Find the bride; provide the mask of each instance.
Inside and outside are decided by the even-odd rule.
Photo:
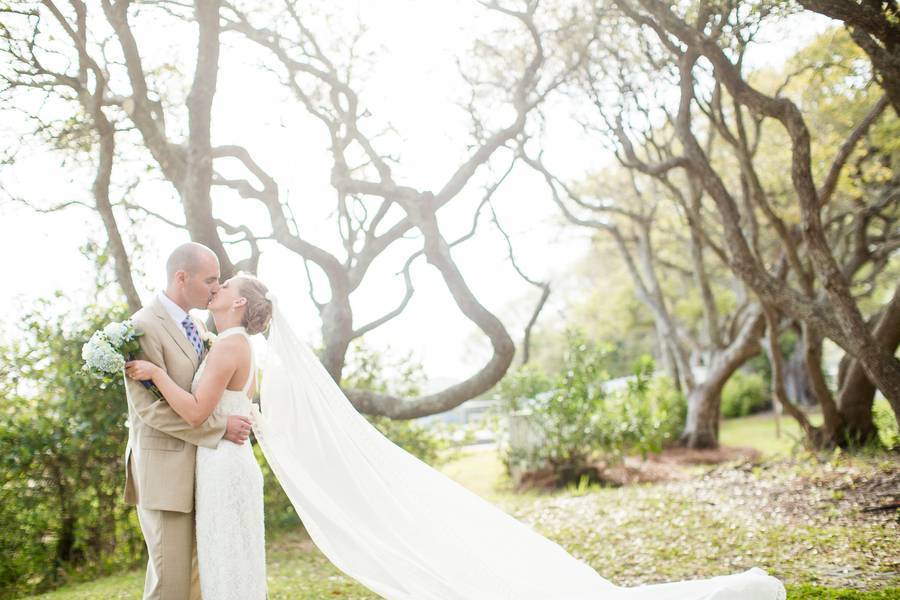
[[[202,596],[210,600],[266,600],[266,582],[263,507],[263,477],[250,444],[236,444],[223,439],[215,449],[197,446],[195,484],[197,556]],[[265,298],[268,289],[252,276],[236,276],[224,282],[207,307],[214,319],[219,335],[194,377],[190,393],[178,386],[163,369],[148,361],[132,361],[126,364],[126,375],[137,380],[152,379],[172,408],[186,421],[195,427],[202,425],[215,410],[230,415],[250,416],[256,370],[249,335],[265,330],[271,317],[272,303]]]
[[[261,388],[261,410],[250,407],[255,435],[268,462],[316,545],[338,568],[374,592],[390,600],[782,600],[787,597],[783,584],[758,568],[720,577],[634,587],[618,587],[556,544],[394,444],[358,413],[307,345],[292,330],[274,297],[267,292],[262,300],[246,291],[254,280],[242,275],[226,282],[229,296],[214,299],[216,323],[228,314],[227,303],[239,312],[270,309],[272,314]],[[206,573],[222,573],[216,560],[232,569],[232,561],[248,561],[259,589],[264,589],[261,494],[257,468],[242,467],[230,481],[218,463],[214,477],[201,471],[212,467],[198,455],[198,554],[204,597],[216,600],[233,597],[254,598],[258,595],[206,594]],[[227,378],[227,385],[205,386],[199,370],[195,382],[197,398],[167,384],[157,371],[153,378],[164,394],[183,399],[194,420],[210,412],[216,402],[202,391],[227,388],[221,397],[243,401],[250,371],[213,367],[213,361],[227,361],[226,352],[235,355],[230,364],[252,364],[252,354],[244,336],[249,332],[228,321],[206,362],[210,363],[209,377]],[[245,528],[256,545],[244,546],[216,540],[207,525],[217,519],[228,532],[226,540],[237,539],[233,526]],[[216,480],[218,494],[214,499],[200,500],[200,481]],[[233,454],[222,454],[221,462],[253,459],[251,453],[235,445]],[[239,332],[231,344],[222,345],[229,330]],[[245,476],[243,469],[254,472],[247,483],[236,478]],[[240,503],[227,500],[232,495],[242,498]]]

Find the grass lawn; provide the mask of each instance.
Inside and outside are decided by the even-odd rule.
[[[756,448],[769,457],[759,463],[729,464],[691,469],[691,478],[668,483],[513,494],[495,451],[488,448],[473,448],[457,460],[442,467],[442,471],[591,564],[601,575],[623,586],[734,573],[757,565],[786,582],[790,599],[881,600],[900,598],[900,529],[896,511],[862,512],[883,499],[886,491],[895,491],[900,471],[895,457],[842,458],[822,463],[809,456],[789,458],[791,422],[783,418],[783,439],[774,441],[771,417],[759,416],[724,422],[721,435],[725,443]],[[269,598],[310,600],[323,598],[368,599],[379,598],[332,566],[303,532],[271,536],[267,548]],[[31,600],[139,599],[141,595],[143,570],[64,588]]]
[[[740,446],[751,447],[759,451],[765,456],[789,456],[794,450],[802,447],[801,441],[803,437],[800,427],[795,420],[785,415],[781,417],[781,428],[780,435],[776,437],[776,422],[774,418],[774,414],[770,412],[741,418],[723,420],[720,426],[720,442],[726,446]],[[821,425],[822,418],[820,413],[812,413],[808,416],[813,425]]]

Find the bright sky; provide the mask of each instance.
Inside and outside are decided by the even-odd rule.
[[[490,25],[474,2],[387,0],[357,4],[372,39],[381,42],[385,49],[362,90],[363,101],[378,118],[389,120],[399,135],[386,149],[401,156],[396,178],[404,184],[437,191],[464,158],[468,141],[468,118],[452,103],[466,93],[452,57],[463,53],[479,29]],[[335,205],[329,181],[331,163],[323,130],[277,87],[252,58],[224,49],[214,116],[213,144],[240,143],[276,178],[295,211],[303,236],[341,256],[331,211]],[[77,252],[87,238],[102,241],[106,237],[94,212],[76,207],[57,214],[35,214],[23,206],[1,205],[0,252],[6,259],[8,285],[0,288],[0,309],[7,315],[0,335],[11,335],[13,320],[37,299],[62,288],[68,297],[59,310],[75,308],[92,297],[92,265]],[[436,270],[420,258],[412,273],[416,292],[404,314],[366,336],[371,345],[404,354],[412,349],[414,359],[423,362],[428,377],[444,384],[470,376],[489,356],[488,340],[459,312]],[[515,246],[517,261],[532,278],[553,280],[556,290],[564,290],[566,269],[588,248],[589,232],[572,227],[561,227],[557,210],[534,177],[523,172],[510,177],[495,197],[495,207]],[[519,278],[508,262],[505,242],[489,224],[489,213],[483,213],[477,236],[452,252],[457,264],[482,303],[501,318],[516,341],[539,293]],[[61,167],[61,157],[26,143],[15,166],[4,170],[0,177],[9,190],[42,206],[73,199],[89,200],[92,172]],[[290,307],[304,336],[318,343],[320,322],[307,293],[306,275],[299,257],[273,244],[266,245],[258,274]],[[358,326],[393,308],[403,296],[403,277],[393,274],[422,242],[413,239],[377,260],[352,300]],[[567,116],[551,110],[545,160],[565,178],[574,179],[609,160],[598,142],[587,138]],[[170,249],[187,238],[185,233],[149,222],[139,233],[144,250],[143,277],[137,278],[142,298],[146,301],[163,281],[165,257]],[[445,238],[452,240],[469,230],[487,173],[484,169],[462,195],[438,213]],[[170,185],[148,181],[136,189],[133,199],[179,219],[178,207]],[[264,214],[257,206],[223,195],[216,212],[233,223],[248,222],[261,232],[268,231]],[[790,41],[766,44],[757,50],[757,64],[777,64],[804,40],[786,35]],[[23,125],[0,113],[0,132],[6,135],[24,132]],[[804,16],[786,27],[802,22],[809,33],[822,28],[826,20]],[[552,306],[541,315],[545,323],[559,323],[563,316]],[[326,299],[329,292],[318,277],[317,299]]]

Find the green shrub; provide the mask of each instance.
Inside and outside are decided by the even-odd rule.
[[[553,387],[554,381],[541,370],[532,364],[525,364],[515,369],[511,369],[496,386],[492,396],[500,401],[500,408],[503,413],[511,413],[526,407],[531,400],[540,394],[550,391]]]
[[[555,378],[552,390],[531,399],[526,406],[531,409],[533,418],[540,428],[545,442],[527,450],[524,456],[517,457],[520,463],[538,466],[549,465],[558,476],[561,484],[567,484],[580,478],[595,457],[598,450],[605,447],[616,434],[616,425],[605,411],[607,397],[601,384],[610,378],[604,366],[611,348],[599,346],[586,339],[580,331],[570,330],[566,332],[567,343],[562,368]]]
[[[687,413],[687,402],[683,393],[677,389],[671,378],[665,375],[654,375],[653,370],[654,366],[651,360],[648,376],[652,377],[645,395],[645,401],[654,409],[650,414],[654,430],[658,432],[663,445],[676,441],[684,427]]]
[[[726,418],[732,418],[741,417],[764,411],[771,407],[771,394],[762,374],[754,372],[748,373],[738,370],[729,378],[724,387],[722,392],[721,415]]]
[[[883,447],[889,450],[900,449],[900,433],[894,413],[886,399],[882,397],[878,397],[875,401],[873,407],[873,416],[880,441]]]
[[[19,341],[1,348],[0,391],[4,400],[0,415],[0,513],[3,525],[0,529],[0,597],[49,589],[72,579],[86,578],[142,562],[145,548],[133,508],[123,502],[127,407],[121,378],[99,380],[82,369],[81,348],[92,332],[110,321],[127,318],[127,309],[120,304],[103,310],[88,306],[75,323],[46,316],[53,313],[47,301],[22,318]]]
[[[655,364],[650,356],[644,355],[632,364],[633,379],[627,382],[626,389],[609,395],[604,412],[607,423],[603,428],[605,438],[602,449],[606,457],[623,458],[626,453],[639,452],[645,459],[648,453],[659,453],[665,445],[677,439],[686,417],[686,402],[683,396],[677,392],[668,377],[654,377]]]
[[[540,442],[517,444],[505,438],[499,452],[509,474],[549,467],[557,477],[558,486],[580,481],[592,470],[591,466],[598,460],[618,461],[627,453],[658,452],[666,442],[675,439],[683,423],[686,406],[683,398],[666,379],[653,377],[654,365],[650,356],[643,356],[633,364],[634,379],[623,390],[607,393],[602,385],[610,379],[606,368],[611,348],[591,343],[579,330],[566,330],[567,345],[561,371],[553,376],[547,376],[532,368],[524,368],[512,373],[496,393],[508,414],[525,408],[530,414],[524,416]]]

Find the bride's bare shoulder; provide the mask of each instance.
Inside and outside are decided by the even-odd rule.
[[[209,353],[209,359],[213,359],[220,360],[225,358],[240,359],[249,354],[249,342],[243,336],[237,335],[230,335],[226,337],[218,339],[213,343]]]

